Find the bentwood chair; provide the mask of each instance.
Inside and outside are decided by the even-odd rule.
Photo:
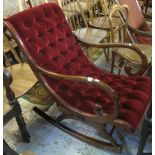
[[[96,43],[102,42],[106,42],[108,33],[104,30],[93,28],[88,25],[88,18],[89,20],[88,13],[89,12],[88,10],[90,9],[87,4],[87,0],[67,0],[69,1],[58,0],[58,3],[59,5],[62,9],[66,17],[68,22],[71,27],[74,34],[79,38],[85,41]],[[90,57],[92,61],[96,60],[102,52],[103,50],[101,49],[102,51],[98,51],[94,48],[88,48],[84,47],[82,48],[86,48],[85,53]],[[94,9],[96,6],[98,6],[98,1],[96,0],[94,0],[92,5]],[[107,57],[105,48],[104,51],[105,57]]]
[[[130,49],[126,49],[120,48],[117,50],[117,54],[118,52],[120,56],[124,57],[127,62],[137,67],[141,65],[141,61],[139,56]],[[152,58],[152,46],[145,43],[145,44],[140,43],[136,42],[136,41],[135,39],[134,43],[137,47],[141,49],[141,51],[145,54],[147,58],[148,66],[150,69],[150,66]],[[124,10],[125,8],[127,11],[127,15],[128,17],[128,12],[130,11],[127,5],[123,5],[118,4],[114,5],[113,6],[113,7],[111,11],[110,18],[110,23],[112,26],[112,17],[115,12]],[[115,65],[115,63],[114,65],[115,59],[115,54],[113,54],[112,57],[112,67],[111,69],[112,73]],[[132,27],[128,25],[127,19],[126,17],[125,25],[125,29],[126,31],[129,26],[130,28]],[[111,29],[112,35],[112,39],[114,42],[115,33],[113,29]],[[125,30],[122,36],[121,35],[121,39],[123,42],[126,34],[126,32]],[[118,66],[121,67],[122,67],[123,63],[124,63],[124,59],[123,59],[120,64],[122,64]],[[139,30],[133,29],[134,32],[138,33],[138,30],[140,34],[140,31]],[[146,34],[147,34],[147,32],[143,32]],[[122,14],[124,13],[122,12],[121,12]],[[120,69],[122,68],[118,68]],[[120,70],[119,71],[120,74]]]
[[[146,19],[149,18],[151,17],[146,17],[145,19],[145,14],[144,16],[144,25],[143,23],[141,27],[136,29],[136,28],[133,27],[126,22],[127,24],[128,29],[131,35],[130,34],[130,38],[132,42],[132,43],[141,44],[147,44],[151,45],[152,43],[152,34],[151,30],[152,32],[151,28],[152,22],[151,24],[151,19]],[[126,16],[128,16],[124,14],[124,12],[121,13],[123,14],[121,14],[124,21],[128,20],[127,19]],[[120,5],[118,1],[115,1],[115,3]],[[132,11],[132,9],[131,11],[129,7],[128,9],[128,12]],[[149,22],[149,24],[146,23]],[[149,25],[151,26],[148,26]]]
[[[128,131],[135,131],[140,125],[145,112],[151,101],[151,81],[149,77],[145,76],[141,76],[147,67],[147,60],[145,55],[134,45],[112,43],[112,44],[103,43],[101,44],[92,44],[76,38],[66,20],[64,13],[58,5],[54,3],[48,3],[22,12],[8,18],[5,23],[16,39],[23,52],[25,53],[27,60],[38,79],[55,99],[59,107],[63,114],[55,118],[49,116],[38,108],[36,106],[33,110],[45,119],[57,127],[70,134],[82,140],[95,145],[101,148],[110,148],[116,151],[121,151],[121,145],[117,144],[112,135],[115,127],[123,128]],[[141,68],[136,72],[133,73],[131,68],[127,67],[125,69],[129,76],[110,74],[98,68],[89,60],[80,46],[79,46],[78,41],[86,46],[100,48],[115,47],[130,48],[140,56],[142,60]],[[103,126],[102,132],[104,133],[108,142],[98,140],[79,133],[67,127],[60,122],[66,119],[74,119],[97,123]],[[113,126],[111,133],[105,126],[109,124]]]
[[[113,22],[112,28],[111,27],[109,20],[110,11],[112,6],[109,6],[106,0],[98,0],[98,2],[99,8],[96,8],[96,10],[93,10],[93,1],[89,0],[87,0],[87,4],[89,9],[89,14],[90,18],[89,22],[88,22],[91,27],[101,29],[108,31],[109,35],[108,41],[110,42],[111,41],[110,38],[111,29],[113,29],[114,29],[120,26],[122,23],[121,19],[119,14],[115,14],[113,18],[114,19]]]
[[[117,38],[117,40],[122,41],[122,35],[121,35],[125,30],[125,24],[121,18],[119,12],[115,12],[115,14],[113,14],[112,23],[111,25],[110,20],[111,8],[113,7],[113,3],[108,3],[108,1],[104,0],[98,0],[98,7],[94,8],[92,4],[93,4],[93,1],[89,0],[87,0],[87,4],[89,9],[89,14],[90,20],[88,22],[89,26],[95,28],[102,30],[106,30],[107,33],[106,42],[114,42]],[[106,62],[109,63],[110,57],[111,57],[109,53],[110,48],[106,48],[108,49],[105,49],[105,54]],[[116,37],[115,38],[111,35],[114,33]],[[112,32],[113,30],[113,33]]]
[[[87,24],[88,19],[85,15],[86,11],[87,13],[89,8],[87,8],[86,2],[82,2],[77,0],[68,0],[66,1],[62,0],[58,0],[58,3],[60,7],[61,7],[64,12],[67,19],[72,29],[76,36],[83,40],[91,42],[96,43],[103,41],[107,35],[107,32],[103,30],[93,28],[89,27],[88,22]],[[94,3],[94,7],[96,4],[96,0]]]
[[[24,142],[30,142],[30,136],[26,128],[26,126],[20,105],[18,101],[15,97],[15,95],[11,87],[10,86],[13,80],[11,73],[8,70],[4,69],[3,72],[3,81],[5,89],[5,94],[6,94],[3,98],[3,120],[4,126],[13,118],[15,118],[21,134]],[[31,152],[26,151],[28,152],[21,153],[19,154],[9,147],[9,146],[3,138],[3,155],[36,155]],[[9,101],[6,101],[7,100]]]

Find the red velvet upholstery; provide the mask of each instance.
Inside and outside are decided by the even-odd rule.
[[[69,75],[80,75],[92,77],[99,79],[109,84],[114,90],[118,92],[120,100],[121,108],[119,118],[130,123],[134,129],[136,129],[143,115],[149,101],[150,101],[151,97],[150,79],[147,77],[138,76],[136,77],[129,77],[117,75],[109,74],[105,73],[90,62],[78,44],[68,24],[65,19],[65,17],[60,8],[54,3],[44,4],[29,10],[22,12],[7,19],[16,29],[33,60],[39,65],[49,70],[57,73],[61,73]],[[79,109],[89,113],[93,113],[92,107],[93,107],[95,102],[101,103],[104,111],[109,112],[113,109],[113,104],[109,96],[98,88],[88,85],[83,84],[76,82],[71,82],[59,80],[55,80],[50,78],[45,77],[45,79],[50,86],[65,100],[70,104]]]

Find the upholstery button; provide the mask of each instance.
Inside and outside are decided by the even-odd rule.
[[[52,48],[55,48],[57,46],[53,43],[49,43],[48,46]]]
[[[48,29],[47,32],[52,33],[53,33],[53,30],[52,29]]]

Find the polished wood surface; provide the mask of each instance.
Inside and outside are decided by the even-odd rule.
[[[139,55],[134,52],[132,51],[134,50],[129,49],[125,48],[127,49],[119,48],[117,52],[118,52],[118,54],[125,58],[127,60],[133,63],[134,64],[140,65],[142,61],[141,60],[139,56]],[[142,53],[147,57],[147,62],[150,63],[152,59],[152,46],[150,45],[140,44],[136,44],[134,45],[141,49]]]
[[[97,43],[102,41],[107,36],[107,32],[105,30],[101,30],[92,28],[90,28],[87,22],[88,19],[87,18],[85,14],[88,10],[87,2],[85,1],[81,1],[71,0],[67,1],[59,0],[58,3],[62,9],[65,14],[66,17],[75,35],[76,35],[83,40],[88,40],[86,41]],[[96,1],[93,3],[94,7],[97,3],[97,1]]]
[[[19,97],[28,91],[37,81],[37,79],[31,69],[28,64],[24,63],[22,64],[11,65],[13,66],[11,67],[7,67],[7,71],[8,69],[11,73],[13,77],[13,83],[11,84],[11,88],[14,90],[16,97]]]
[[[75,35],[82,39],[87,40],[89,42],[96,43],[100,42],[106,37],[107,33],[106,31],[98,29],[88,28],[80,28],[82,29],[77,29],[73,31]]]

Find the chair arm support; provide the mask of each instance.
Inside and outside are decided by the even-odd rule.
[[[134,45],[129,43],[130,44],[126,43],[90,43],[83,40],[76,36],[77,39],[79,43],[84,44],[82,45],[90,47],[103,48],[128,48],[132,50],[136,53],[138,54],[142,61],[140,69],[138,71],[134,72],[130,71],[132,70],[132,67],[130,66],[125,66],[125,71],[128,75],[133,76],[145,74],[143,73],[146,71],[147,67],[147,59],[145,55],[143,53],[138,47]],[[114,50],[112,51],[118,55],[117,50],[115,52]]]
[[[6,88],[7,86],[8,88],[9,84],[10,86],[13,80],[11,73],[5,68],[3,68],[3,83]]]
[[[152,36],[152,32],[145,31],[139,30],[134,28],[129,25],[128,24],[128,29],[132,32],[136,34],[141,35],[145,37],[151,38]]]
[[[118,116],[119,114],[120,109],[119,98],[116,92],[107,84],[97,79],[95,79],[91,77],[77,76],[71,75],[67,75],[55,73],[47,70],[35,64],[35,69],[42,74],[43,74],[54,79],[63,80],[72,81],[76,81],[78,82],[90,84],[98,87],[102,90],[106,92],[110,97],[112,100],[114,104],[114,109],[113,113],[109,114],[103,112],[102,109],[101,104],[100,106],[97,102],[95,105],[94,112],[98,115],[96,116],[102,117],[102,119],[108,120],[112,120]]]

